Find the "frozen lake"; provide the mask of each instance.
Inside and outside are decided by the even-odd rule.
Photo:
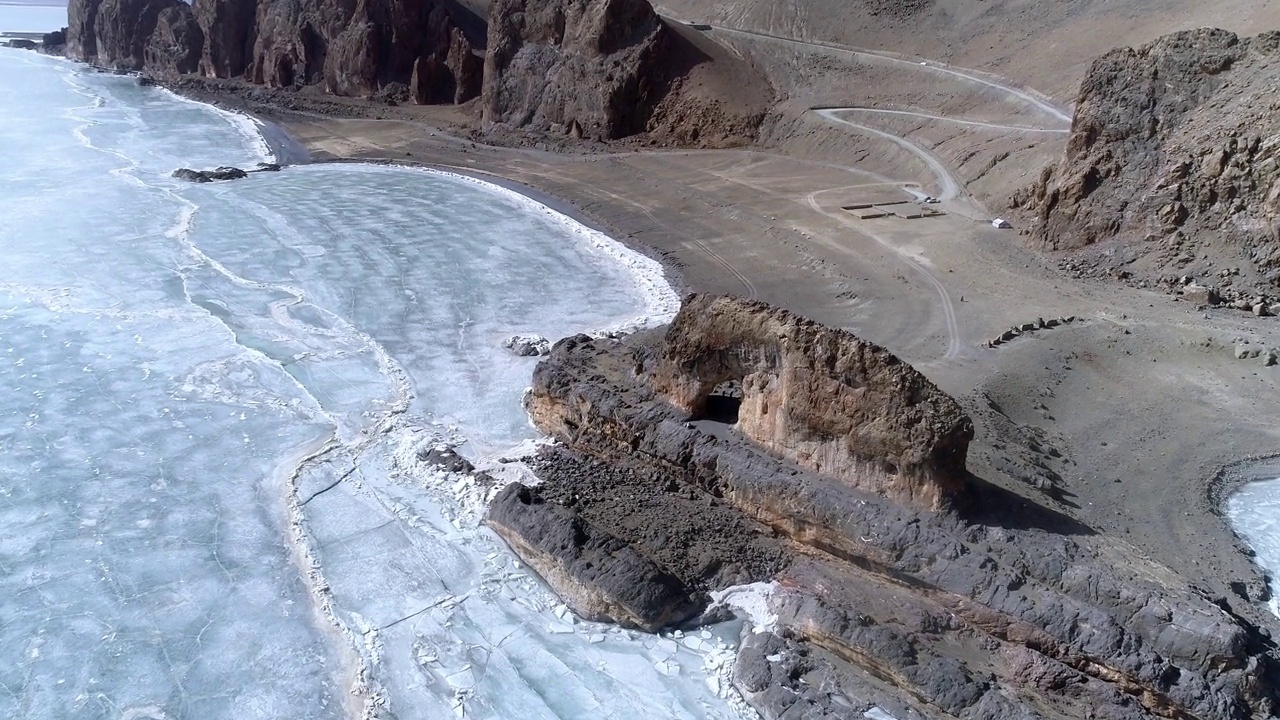
[[[737,626],[659,638],[578,621],[480,524],[484,501],[495,487],[473,476],[441,473],[417,459],[421,450],[451,444],[499,478],[520,477],[521,467],[498,460],[536,438],[519,405],[534,363],[500,347],[507,335],[532,332],[552,338],[663,319],[676,302],[656,264],[569,220],[508,191],[466,179],[414,169],[360,165],[304,165],[228,183],[193,185],[169,177],[176,167],[250,166],[270,156],[250,120],[26,51],[0,50],[0,406],[0,718],[734,718],[743,706],[725,683]]]

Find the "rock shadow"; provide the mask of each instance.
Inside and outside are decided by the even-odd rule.
[[[966,483],[971,490],[967,501],[956,507],[957,515],[965,521],[1013,530],[1040,530],[1058,535],[1081,536],[1096,535],[1097,531],[1072,517],[1039,503],[1022,495],[1009,491],[971,473],[967,473]]]

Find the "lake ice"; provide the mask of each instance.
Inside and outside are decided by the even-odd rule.
[[[449,443],[500,478],[519,477],[520,467],[496,460],[536,438],[519,405],[536,359],[516,357],[500,346],[509,335],[531,333],[552,337],[635,324],[670,313],[675,300],[655,264],[540,206],[493,186],[423,170],[365,165],[306,165],[223,184],[193,185],[168,177],[176,167],[248,166],[267,157],[251,122],[137,83],[27,52],[0,50],[0,504],[0,716],[28,718],[243,718],[391,716],[402,718],[733,718],[746,711],[726,685],[736,625],[655,637],[576,620],[479,522],[490,488],[472,476],[441,474],[416,459],[421,449]]]

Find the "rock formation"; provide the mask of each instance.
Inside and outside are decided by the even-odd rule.
[[[717,62],[661,20],[646,0],[495,0],[490,6],[482,104],[484,122],[609,140],[651,130],[684,135],[693,142],[712,131],[723,136],[751,135],[761,119],[762,107],[727,111],[721,103],[706,100],[683,90],[683,80],[699,66],[713,67]],[[749,84],[734,89],[747,96],[761,92]]]
[[[237,78],[275,88],[288,88],[318,83],[335,95],[370,96],[393,84],[412,86],[414,99],[423,103],[459,103],[480,94],[484,22],[452,0],[371,0],[355,4],[324,0],[279,3],[256,0],[197,0],[190,6],[178,0],[72,0],[69,6],[68,53],[73,58],[121,69],[201,74],[213,78]]]
[[[115,69],[137,71],[151,66],[148,62],[165,63],[154,69],[172,70],[179,64],[188,68],[187,60],[201,38],[192,32],[191,8],[180,0],[72,0],[68,6],[67,52],[69,57]]]
[[[652,379],[655,390],[692,417],[705,417],[712,390],[725,381],[740,381],[741,398],[735,427],[745,436],[775,454],[869,492],[928,509],[939,509],[964,492],[962,481],[968,443],[972,438],[973,426],[958,405],[918,372],[881,347],[867,343],[844,331],[829,328],[766,305],[725,297],[691,295],[668,333],[666,349]]]
[[[492,504],[488,522],[578,613],[645,629],[696,618],[711,591],[746,582],[776,580],[769,604],[777,626],[744,636],[733,682],[765,718],[859,717],[874,703],[903,718],[1261,718],[1274,716],[1279,675],[1271,639],[1232,611],[1226,599],[1210,599],[1115,539],[1094,538],[1087,528],[963,473],[968,420],[947,397],[885,350],[758,303],[693,295],[667,332],[650,331],[619,340],[580,336],[559,342],[536,370],[528,407],[535,424],[561,441],[534,461],[541,485],[505,489]],[[865,479],[865,468],[896,464],[897,474]],[[908,479],[946,492],[903,491]],[[727,381],[740,379],[740,403],[735,410]],[[823,395],[834,412],[821,412]]]
[[[675,142],[703,145],[732,145],[752,138],[773,93],[756,71],[717,45],[664,23],[645,0],[499,0],[490,4],[488,22],[456,0],[289,0],[196,0],[189,6],[180,0],[70,0],[67,55],[113,68],[241,80],[281,90],[317,86],[334,95],[423,104],[462,104],[484,93],[483,116],[486,126],[557,133],[578,138],[613,139],[644,132]]]
[[[1063,160],[1014,202],[1035,211],[1034,239],[1049,250],[1073,249],[1113,239],[1148,242],[1130,253],[1145,256],[1152,270],[1171,269],[1177,273],[1201,255],[1210,255],[1213,271],[1247,258],[1271,285],[1280,283],[1280,148],[1274,139],[1280,131],[1280,118],[1272,91],[1280,79],[1280,32],[1244,39],[1224,30],[1203,29],[1170,34],[1138,49],[1116,49],[1095,61],[1081,84],[1071,133]]]

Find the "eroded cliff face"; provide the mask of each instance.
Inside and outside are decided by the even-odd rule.
[[[483,99],[483,114],[485,122],[545,128],[577,126],[587,135],[612,139],[643,130],[657,98],[666,92],[670,80],[658,65],[669,35],[651,7],[643,0],[496,0],[491,4]]]
[[[774,93],[762,76],[724,48],[684,26],[667,26],[645,0],[498,0],[490,4],[486,19],[455,0],[197,0],[190,6],[178,0],[70,0],[67,48],[70,57],[116,68],[242,80],[279,90],[315,86],[335,95],[424,104],[463,104],[483,94],[482,126],[501,132],[515,129],[517,137],[532,132],[608,141],[643,132],[663,142],[704,146],[728,146],[751,142]]]
[[[120,70],[138,70],[158,64],[166,69],[178,67],[193,69],[190,59],[201,39],[193,30],[198,30],[192,20],[190,7],[179,0],[72,0],[68,7],[67,55],[72,58]]]
[[[1115,239],[1146,242],[1133,250],[1154,268],[1179,271],[1203,254],[1231,268],[1247,257],[1273,285],[1280,281],[1280,148],[1280,113],[1273,91],[1280,79],[1280,32],[1244,39],[1224,30],[1203,29],[1170,34],[1138,49],[1117,49],[1096,60],[1081,84],[1072,130],[1063,160],[1014,202],[1035,211],[1034,239],[1047,249],[1068,250]]]
[[[973,434],[972,423],[957,404],[920,373],[884,349],[841,330],[832,329],[764,304],[728,297],[690,295],[668,332],[666,349],[652,379],[654,389],[694,419],[707,415],[707,404],[717,386],[728,381],[741,383],[736,429],[771,452],[819,473],[841,479],[851,486],[910,505],[940,510],[963,495],[966,451]]]
[[[483,123],[609,140],[647,131],[672,136],[689,143],[734,143],[753,137],[771,93],[758,77],[741,81],[733,90],[740,96],[733,104],[684,90],[690,75],[722,76],[735,64],[726,58],[717,58],[663,22],[645,0],[494,0],[490,6],[482,101]]]
[[[755,425],[765,439],[804,433],[805,422],[843,432],[814,431],[825,442],[845,442],[858,464],[893,462],[939,472],[963,469],[963,455],[922,452],[967,440],[965,416],[882,349],[761,304],[694,296],[668,331],[650,331],[619,340],[576,337],[559,342],[536,371],[527,407],[536,424],[562,442],[533,462],[542,484],[507,488],[494,500],[488,521],[579,613],[644,629],[698,617],[709,591],[756,580],[778,583],[769,603],[778,627],[744,637],[733,682],[764,717],[858,717],[874,703],[903,718],[1261,718],[1274,716],[1279,675],[1268,636],[1233,612],[1227,599],[1211,599],[1114,538],[1100,539],[1067,518],[970,477],[961,483],[965,501],[946,511],[925,510],[912,493],[904,496],[798,465],[748,435],[753,407],[788,417]],[[738,416],[710,410],[718,385],[742,377]],[[882,411],[915,419],[881,418]]]
[[[367,97],[388,89],[399,92],[420,103],[463,103],[480,94],[484,32],[483,21],[451,0],[364,0],[354,3],[337,0],[291,0],[285,3],[256,0],[196,0],[190,7],[179,0],[72,0],[69,6],[68,56],[120,69],[201,74],[211,78],[237,78],[279,89],[321,84],[327,92],[345,96]]]

